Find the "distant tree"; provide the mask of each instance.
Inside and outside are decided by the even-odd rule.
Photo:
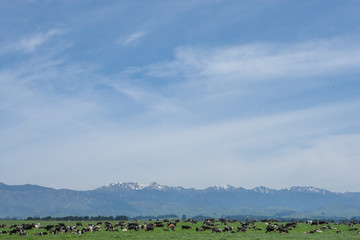
[[[181,218],[182,221],[185,221],[187,218],[185,214],[183,214]]]

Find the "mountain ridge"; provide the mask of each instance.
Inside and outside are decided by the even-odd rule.
[[[286,188],[278,189],[269,188],[264,186],[257,186],[253,188],[248,189],[241,187],[235,187],[229,184],[223,185],[210,185],[209,187],[202,189],[189,188],[185,188],[180,186],[175,187],[173,186],[161,185],[155,182],[150,183],[128,182],[116,182],[107,184],[93,190],[97,190],[109,188],[127,188],[133,190],[152,189],[157,190],[180,189],[189,190],[187,189],[200,190],[198,191],[211,189],[214,190],[223,190],[227,191],[236,190],[240,190],[257,191],[263,193],[270,193],[276,191],[283,191],[285,190],[299,192],[304,192],[323,193],[321,194],[330,193],[338,194],[355,193],[360,193],[360,192],[333,192],[329,190],[312,186],[294,186]]]
[[[304,216],[316,216],[320,217],[333,216],[343,217],[347,216],[360,216],[360,192],[335,193],[324,189],[311,186],[295,186],[278,190],[260,186],[250,189],[228,185],[213,185],[203,189],[166,186],[154,182],[147,184],[135,182],[119,182],[104,185],[92,190],[80,191],[68,189],[57,189],[28,184],[22,185],[7,185],[0,182],[0,217],[11,216],[19,216],[23,217],[34,216],[66,216],[70,215],[77,216],[112,216],[120,215],[135,216],[139,215],[186,214],[190,216],[201,215],[212,215],[216,216],[229,215],[251,215],[295,217]]]

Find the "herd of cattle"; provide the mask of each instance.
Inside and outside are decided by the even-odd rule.
[[[4,224],[0,224],[0,228],[8,230],[0,231],[0,235],[7,234],[14,234],[22,236],[29,236],[28,231],[37,229],[36,233],[30,234],[33,236],[39,236],[51,234],[63,234],[67,233],[78,234],[83,234],[89,232],[98,232],[103,230],[108,231],[152,231],[156,228],[161,228],[165,231],[175,231],[176,229],[187,230],[195,229],[196,232],[210,231],[215,233],[230,232],[232,233],[252,231],[260,231],[264,230],[266,233],[270,232],[287,233],[298,226],[296,222],[279,224],[276,220],[262,220],[264,229],[260,228],[255,225],[256,221],[250,221],[242,222],[237,220],[219,219],[206,219],[200,224],[195,220],[189,219],[185,221],[181,221],[177,219],[160,221],[153,221],[150,220],[141,225],[139,221],[131,222],[123,222],[123,221],[115,223],[107,222],[97,222],[97,224],[89,224],[83,227],[83,223],[79,222],[73,225],[67,225],[63,223],[54,224],[43,226],[39,223],[31,223],[15,224],[8,227]],[[324,221],[309,221],[305,222],[312,226],[316,226],[316,229],[309,231],[304,232],[306,233],[318,233],[332,229],[336,229]],[[360,231],[356,228],[354,223],[350,223],[348,230],[350,231],[354,231],[360,234]],[[337,229],[336,233],[344,233]],[[231,226],[236,224],[238,227]]]

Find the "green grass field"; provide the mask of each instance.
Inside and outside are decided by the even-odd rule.
[[[27,230],[28,236],[20,236],[16,234],[11,235],[7,233],[0,235],[0,239],[85,239],[83,240],[90,239],[250,239],[333,239],[360,239],[360,234],[355,231],[349,231],[350,226],[342,224],[343,225],[328,224],[332,227],[337,228],[323,231],[322,233],[306,234],[304,232],[313,230],[323,226],[313,226],[303,223],[298,223],[297,227],[293,229],[288,233],[284,233],[282,234],[277,232],[265,233],[266,226],[265,223],[257,222],[254,226],[263,230],[256,230],[249,228],[246,233],[240,232],[233,233],[229,232],[215,233],[210,231],[196,232],[196,227],[202,226],[204,222],[200,221],[198,223],[178,222],[174,231],[163,231],[168,227],[159,227],[152,231],[146,231],[142,230],[136,231],[132,230],[126,231],[122,231],[120,227],[115,228],[120,230],[117,232],[107,232],[102,224],[100,232],[87,232],[83,234],[63,233],[44,235],[46,236],[31,236],[32,234],[46,231],[43,229]],[[0,224],[5,224],[7,228],[1,228],[0,231],[10,230],[11,224],[34,223],[36,222],[22,221],[0,221]],[[51,225],[55,225],[59,222],[49,221],[51,222],[41,221],[41,226]],[[233,223],[227,223],[226,226],[234,226],[235,232],[240,223],[237,222]],[[187,230],[180,229],[182,225],[186,225],[191,226],[191,229]],[[76,222],[63,222],[68,226],[76,225]],[[83,226],[90,224],[96,224],[96,222],[82,222]],[[225,227],[224,225],[218,225],[217,228],[222,229]],[[360,228],[360,224],[358,224],[353,227]],[[344,233],[335,233],[340,230]],[[140,224],[144,224],[144,222],[140,222]],[[278,223],[282,225],[286,223]],[[112,222],[114,225],[116,222]],[[77,228],[82,229],[82,227]]]

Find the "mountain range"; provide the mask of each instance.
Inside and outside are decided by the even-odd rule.
[[[203,189],[164,186],[154,182],[149,184],[145,184],[133,182],[121,182],[104,185],[93,190],[81,191],[66,189],[56,189],[34,185],[7,185],[0,182],[0,218],[9,217],[18,217],[22,218],[32,216],[42,217],[51,216],[108,216],[125,215],[129,216],[148,215],[175,214],[180,216],[184,213],[188,216],[204,215],[218,217],[226,215],[244,215],[278,217],[349,217],[360,216],[360,192],[352,192],[338,193],[314,187],[302,187],[298,186],[277,190],[261,186],[252,189],[238,188],[228,185],[216,185]]]

